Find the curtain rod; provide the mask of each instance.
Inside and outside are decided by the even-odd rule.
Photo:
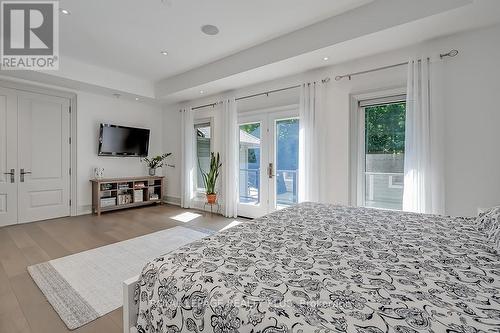
[[[335,80],[338,81],[342,80],[343,78],[347,78],[351,81],[352,76],[360,75],[372,72],[393,68],[406,65],[409,63],[407,62],[403,62],[401,63],[395,64],[376,68],[368,70],[340,75],[335,77]],[[454,49],[450,51],[439,55],[441,59],[445,57],[454,57],[458,54],[458,50]]]
[[[265,95],[268,96],[269,94],[284,91],[301,87],[300,83],[299,85],[296,85],[278,89],[271,90],[263,92],[250,95],[248,95],[236,98],[234,99],[237,101],[251,98]],[[212,103],[211,103],[198,106],[191,108],[191,110],[196,110],[208,107],[214,107],[217,105],[223,103],[220,101]],[[323,83],[326,83],[330,81],[329,77],[326,78],[320,81]]]
[[[245,96],[239,97],[234,100],[238,101],[241,100],[260,96],[265,95],[269,96],[268,95],[272,93],[284,91],[300,87],[302,85],[297,85],[293,86],[277,89],[264,92]],[[202,105],[191,108],[191,110],[196,110],[208,107],[214,107],[217,105],[223,103],[219,101],[217,102]]]

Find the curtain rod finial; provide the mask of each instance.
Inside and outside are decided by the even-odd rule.
[[[454,49],[453,49],[447,53],[441,54],[440,55],[440,59],[441,59],[448,56],[450,57],[454,57],[459,54],[458,50]]]

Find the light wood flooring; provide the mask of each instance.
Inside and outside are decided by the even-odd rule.
[[[157,206],[132,209],[110,213],[106,213],[99,217],[91,215],[63,218],[0,228],[0,333],[36,332],[49,333],[70,332],[33,281],[27,271],[27,266],[132,238],[165,229],[188,224],[215,230],[219,230],[231,223],[235,219],[227,219],[221,216],[207,214],[197,211],[190,211],[202,215],[189,222],[180,222],[170,218],[189,211],[172,205]],[[122,332],[122,307],[74,331],[78,333],[89,332]]]

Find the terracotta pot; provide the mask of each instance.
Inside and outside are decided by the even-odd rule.
[[[216,194],[208,194],[206,195],[208,204],[214,204],[216,202],[216,198],[217,198]]]

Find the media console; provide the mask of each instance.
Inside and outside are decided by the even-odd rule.
[[[122,178],[95,179],[91,179],[92,187],[92,213],[99,215],[103,212],[141,206],[158,203],[162,204],[164,189],[164,177],[156,176],[146,176],[142,177]]]

